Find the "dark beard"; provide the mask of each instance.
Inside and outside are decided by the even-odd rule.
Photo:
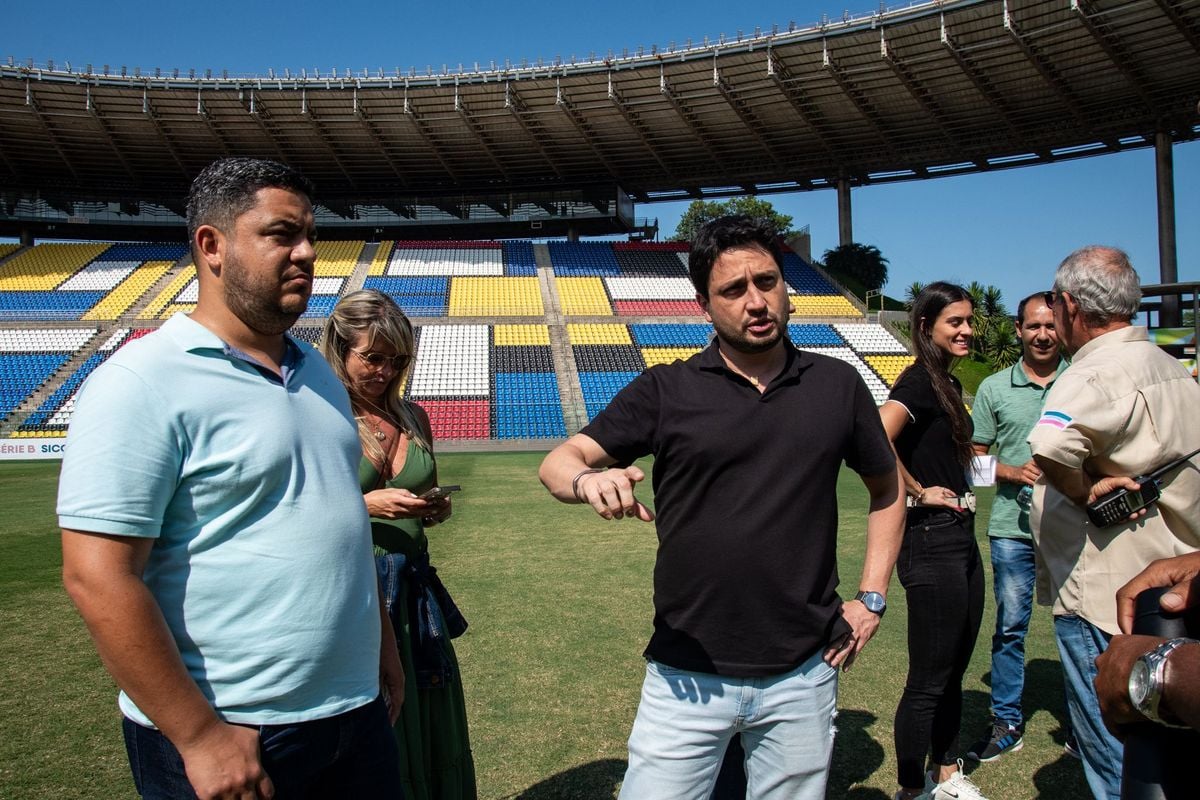
[[[766,352],[772,349],[780,343],[781,335],[777,335],[768,341],[748,341],[744,339],[726,340],[722,340],[724,344],[739,352],[747,354],[756,354]]]
[[[282,302],[263,299],[264,292],[256,291],[257,287],[243,280],[243,274],[240,269],[226,270],[223,287],[225,301],[230,311],[252,330],[262,335],[273,336],[279,335],[290,329],[307,308],[308,299],[290,295],[286,296],[292,306],[299,306],[298,310],[284,309]]]
[[[725,335],[729,332],[714,324],[714,328],[722,343],[731,349],[746,354],[757,354],[769,351],[778,345],[783,335],[782,330],[784,326],[776,322],[776,335],[767,341],[752,341],[741,335],[740,329],[734,331],[732,335]]]
[[[271,336],[279,335],[289,330],[307,307],[307,301],[303,302],[304,308],[294,313],[285,311],[281,306],[272,307],[263,303],[256,303],[237,287],[225,285],[225,299],[230,311],[251,329],[260,334]]]

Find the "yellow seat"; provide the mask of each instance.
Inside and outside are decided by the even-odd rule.
[[[609,316],[614,313],[601,277],[561,277],[555,279],[563,313],[572,316]]]
[[[791,295],[790,299],[792,303],[793,313],[798,316],[826,317],[831,316],[862,317],[861,312],[844,297],[837,295]]]
[[[647,368],[660,364],[668,364],[678,360],[685,360],[700,352],[702,348],[686,347],[648,347],[641,350]]]
[[[632,342],[628,327],[620,324],[573,323],[567,325],[568,338],[571,345],[630,345]]]
[[[339,241],[322,241],[317,242],[315,246],[317,257],[314,270],[315,277],[347,277],[353,273],[365,244],[363,240]]]
[[[144,264],[133,272],[90,310],[80,318],[84,320],[116,320],[170,269],[173,263],[169,261],[151,261]]]
[[[381,241],[368,270],[368,276],[380,276],[384,275],[391,256],[394,245],[394,240]]]
[[[156,298],[147,305],[138,316],[139,319],[165,319],[172,315],[179,307],[172,304],[189,283],[197,277],[194,265],[188,265],[179,272],[159,294]],[[190,310],[194,309],[194,304],[190,304]]]
[[[529,277],[453,277],[450,284],[448,315],[453,316],[544,316],[544,310],[537,278]]]
[[[110,247],[107,243],[51,243],[38,245],[17,255],[0,266],[0,291],[49,291],[61,284]]]
[[[500,346],[550,345],[549,330],[548,325],[540,324],[518,324],[516,325],[494,325],[494,345]]]

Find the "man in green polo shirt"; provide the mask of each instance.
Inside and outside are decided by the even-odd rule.
[[[1026,440],[1041,412],[1044,396],[1066,364],[1060,356],[1052,309],[1048,308],[1042,292],[1023,299],[1018,306],[1016,325],[1022,344],[1023,357],[1014,365],[989,376],[979,386],[972,413],[974,425],[973,443],[977,454],[984,455],[995,445],[997,487],[988,527],[997,613],[991,653],[991,707],[993,720],[985,734],[969,749],[968,757],[985,763],[1022,747],[1024,721],[1021,706],[1025,667],[1024,646],[1031,616],[1035,573],[1035,558],[1028,509],[1028,490],[1023,508],[1018,497],[1023,487],[1031,487],[1040,474]]]

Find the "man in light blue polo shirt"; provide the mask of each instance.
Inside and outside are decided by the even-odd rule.
[[[381,616],[366,510],[358,484],[359,443],[347,395],[323,358],[284,334],[308,305],[315,260],[311,184],[284,165],[250,159],[225,159],[208,166],[193,183],[188,202],[189,234],[199,280],[199,302],[193,314],[174,316],[157,331],[121,349],[88,379],[77,402],[60,479],[58,513],[63,532],[64,582],[119,688],[127,749],[138,793],[146,798],[307,796],[400,797],[399,774],[386,697],[403,697],[403,675],[386,618]]]
[[[1025,667],[1025,640],[1031,616],[1036,571],[1027,500],[1022,508],[1017,498],[1023,487],[1031,487],[1040,474],[1026,440],[1040,414],[1045,395],[1065,364],[1061,359],[1052,310],[1047,306],[1042,292],[1023,299],[1018,306],[1016,325],[1022,345],[1022,357],[1017,363],[986,378],[979,386],[972,411],[974,425],[973,442],[977,454],[986,454],[991,446],[996,446],[998,486],[988,526],[996,605],[996,624],[992,640],[991,689],[992,724],[966,755],[976,761],[989,762],[1023,747],[1024,719],[1021,706]]]

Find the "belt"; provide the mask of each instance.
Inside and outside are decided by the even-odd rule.
[[[954,497],[955,505],[972,513],[976,511],[977,503],[976,496],[971,491],[962,496]],[[906,507],[911,508],[918,508],[932,511],[946,508],[942,506],[924,505],[918,504],[913,496],[906,496]]]

